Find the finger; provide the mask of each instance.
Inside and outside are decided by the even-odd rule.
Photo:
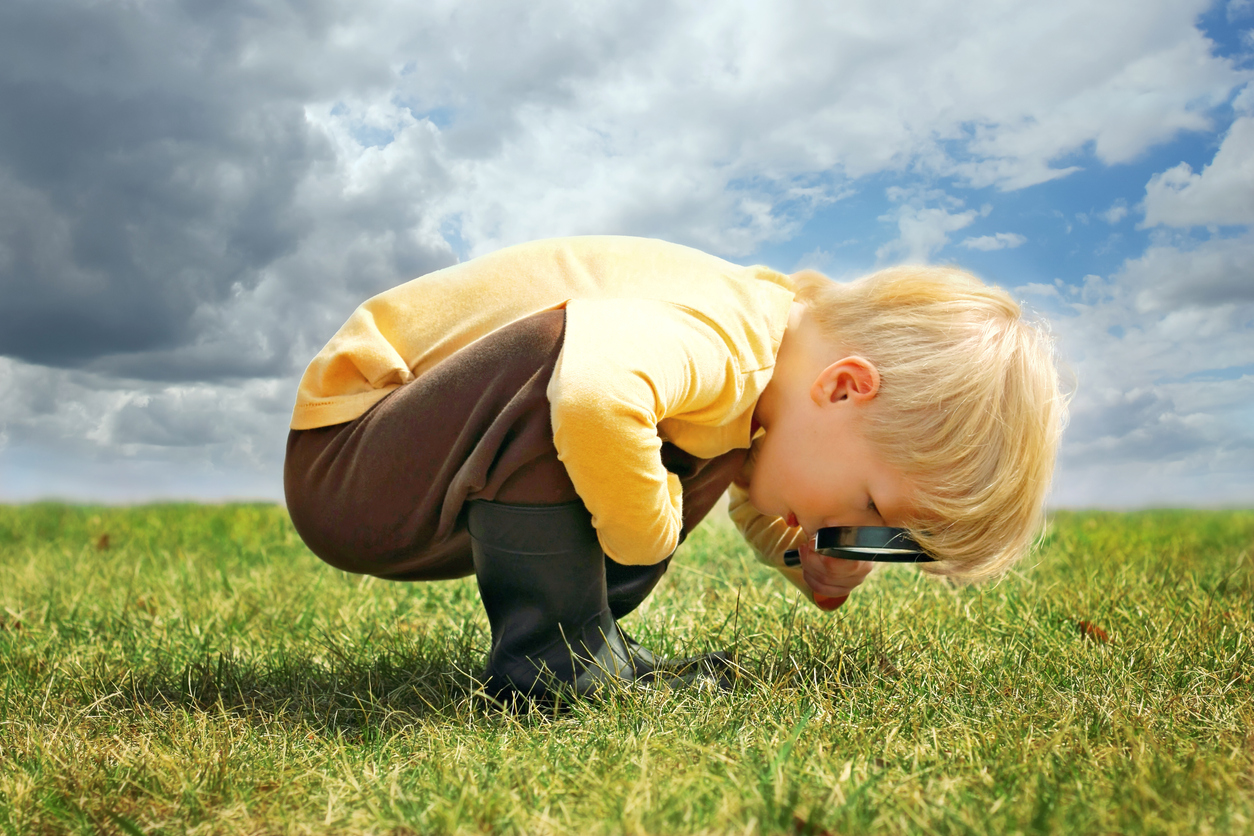
[[[833,611],[839,608],[847,599],[848,595],[837,597],[832,597],[822,596],[815,594],[815,602],[818,607],[826,611]]]
[[[816,596],[822,596],[830,598],[847,597],[853,590],[856,586],[850,585],[835,584],[825,583],[816,579],[805,578],[807,585]]]
[[[804,567],[803,572],[803,577],[807,585],[814,593],[834,597],[847,595],[864,581],[870,570],[839,570],[833,573],[826,567],[821,565],[817,567]]]
[[[863,582],[873,569],[874,564],[867,561],[850,561],[834,558],[823,558],[821,563],[816,566],[815,571],[816,576],[831,584],[841,584],[853,587]]]
[[[864,578],[873,570],[876,564],[871,561],[860,560],[856,561],[823,556],[823,565],[834,574],[844,574]]]
[[[803,572],[803,578],[808,586],[815,594],[833,598],[848,595],[858,584],[861,580],[842,577],[831,577],[822,572],[807,568]]]
[[[851,561],[814,555],[808,562],[803,559],[803,573],[809,578],[813,578],[816,582],[829,585],[839,585],[851,588],[860,584],[872,570],[874,564],[867,561]]]

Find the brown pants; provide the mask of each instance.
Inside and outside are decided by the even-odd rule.
[[[338,569],[396,580],[440,580],[473,575],[470,541],[466,526],[466,502],[478,499],[537,506],[572,501],[578,497],[554,449],[546,389],[563,343],[565,310],[537,313],[493,333],[459,351],[388,396],[354,422],[289,433],[284,474],[287,505],[296,530],[314,553]],[[661,452],[664,467],[681,477],[685,536],[705,517],[742,466],[747,450],[734,450],[710,460],[698,459],[665,442]]]

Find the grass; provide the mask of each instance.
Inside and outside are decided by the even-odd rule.
[[[556,715],[509,716],[485,710],[472,694],[489,638],[472,581],[400,585],[336,572],[306,552],[281,509],[262,505],[89,508],[48,504],[0,508],[0,833],[221,834],[384,833],[1254,833],[1254,512],[1058,513],[1040,556],[997,585],[955,589],[902,566],[879,571],[835,614],[798,606],[790,587],[756,564],[728,528],[707,524],[690,538],[659,590],[625,626],[644,643],[672,655],[733,646],[747,667],[735,691],[623,689]]]

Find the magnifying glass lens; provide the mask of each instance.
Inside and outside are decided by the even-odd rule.
[[[934,562],[935,558],[927,554],[906,529],[882,526],[840,526],[820,528],[811,542],[813,550],[826,556],[842,559],[892,563],[915,563]],[[784,565],[795,566],[800,564],[800,551],[795,549],[784,552]]]

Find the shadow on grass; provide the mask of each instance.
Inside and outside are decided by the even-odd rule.
[[[469,625],[465,628],[342,640],[324,634],[315,643],[235,646],[229,643],[197,654],[188,648],[132,645],[127,653],[76,671],[66,695],[72,704],[89,705],[105,699],[113,709],[148,711],[178,710],[230,714],[255,724],[291,726],[321,736],[366,740],[420,723],[487,719],[500,710],[485,698],[478,677],[483,668],[488,638],[479,627]],[[909,661],[920,653],[899,635],[890,637],[876,628],[853,639],[837,624],[798,630],[790,624],[783,629],[732,635],[718,645],[737,649],[739,673],[732,691],[717,699],[783,699],[787,702],[828,699],[845,690],[893,690],[910,684]],[[49,672],[38,657],[45,655],[34,647],[9,655],[15,671],[21,670],[32,693],[44,690]]]
[[[151,659],[127,672],[120,680],[83,683],[84,691],[117,694],[109,701],[113,707],[129,701],[135,709],[226,712],[256,723],[302,725],[315,734],[356,738],[385,734],[407,725],[442,717],[449,719],[491,710],[482,697],[476,675],[484,664],[481,650],[469,644],[435,640],[402,646],[340,648],[330,643],[317,652],[294,652],[278,650],[256,658],[226,649],[195,660]]]

